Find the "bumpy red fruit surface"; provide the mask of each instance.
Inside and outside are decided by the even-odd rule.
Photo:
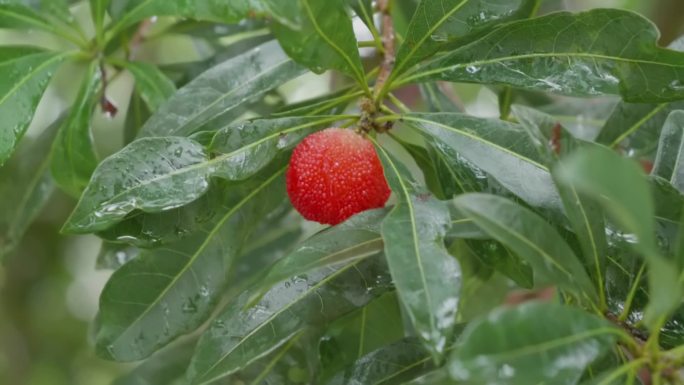
[[[286,175],[287,191],[292,204],[304,218],[326,224],[335,225],[360,212],[370,209],[384,206],[391,193],[384,175],[381,163],[371,142],[349,129],[329,128],[306,137],[294,150]]]

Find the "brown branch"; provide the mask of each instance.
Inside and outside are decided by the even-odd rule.
[[[134,60],[136,54],[139,47],[144,40],[147,34],[154,23],[154,18],[149,18],[144,20],[139,24],[138,28],[132,37],[128,45],[128,49],[127,60]]]
[[[395,33],[390,8],[390,4],[391,0],[379,0],[377,4],[378,9],[382,17],[382,42],[384,49],[383,59],[380,67],[380,71],[377,78],[374,89],[375,98],[377,99],[385,83],[388,79],[392,71],[395,60]],[[376,100],[376,104],[381,101]]]

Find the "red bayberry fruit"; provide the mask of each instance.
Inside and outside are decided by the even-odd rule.
[[[384,175],[381,163],[371,142],[349,129],[329,128],[306,137],[295,149],[289,164],[286,177],[287,191],[292,204],[304,218],[326,224],[335,225],[360,212],[370,209],[384,206],[391,193]]]

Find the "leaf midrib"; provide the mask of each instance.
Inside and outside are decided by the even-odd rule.
[[[274,133],[233,151],[229,153],[220,155],[212,159],[176,169],[170,172],[151,179],[146,180],[134,187],[121,192],[104,201],[98,203],[96,207],[101,207],[109,204],[122,196],[133,192],[150,184],[188,172],[193,171],[197,169],[201,169],[226,160],[253,147],[257,146],[269,140],[275,139],[281,135],[305,129],[315,125],[346,118],[353,118],[353,115],[341,115],[319,120],[297,126],[281,131]],[[158,140],[158,137],[139,138],[140,141],[149,141]],[[68,223],[72,220],[70,219],[65,223]],[[81,204],[80,200],[77,208]],[[80,198],[83,200],[85,195]],[[87,216],[91,215],[88,212]]]
[[[407,188],[399,171],[396,167],[393,160],[389,156],[385,149],[380,146],[375,143],[377,147],[382,152],[395,173],[401,188],[408,208],[411,224],[411,229],[415,256],[418,263],[418,267],[427,303],[428,311],[432,317],[435,314],[432,301],[431,296],[422,262],[422,255],[418,246],[419,241],[418,240],[415,215],[414,208],[412,203],[411,196]],[[401,202],[398,202],[396,206],[392,209],[392,213],[389,214],[388,219],[400,206]],[[430,326],[431,331],[435,332],[435,325],[431,316]],[[411,318],[415,317],[414,312],[410,311]]]
[[[258,332],[267,325],[270,325],[273,320],[281,314],[325,284],[341,274],[354,267],[362,261],[357,261],[355,262],[343,267],[324,278],[298,296],[292,301],[282,308],[275,312],[241,339],[241,341],[231,348],[231,350],[221,356],[212,366],[205,370],[203,372],[202,376],[198,376],[201,382],[192,382],[193,385],[203,385],[209,383],[233,372],[228,371],[227,372],[209,379],[204,379],[202,378],[215,369],[224,360],[252,336]]]
[[[471,0],[463,0],[451,10],[443,15],[433,26],[429,27],[427,33],[419,40],[407,54],[403,59],[395,68],[394,72],[400,73],[407,63],[419,49],[423,44],[432,34],[435,31],[450,17],[467,3]]]
[[[618,62],[645,64],[675,68],[684,68],[684,65],[679,65],[662,62],[658,62],[641,59],[632,59],[606,55],[589,53],[567,52],[551,52],[547,53],[535,53],[512,56],[507,56],[455,64],[438,68],[404,77],[396,82],[395,88],[428,76],[446,71],[458,69],[470,66],[478,66],[498,63],[504,61],[511,61],[534,58],[559,57],[570,57],[587,58],[605,60],[612,60]],[[444,58],[439,58],[435,63],[446,59]]]
[[[522,160],[544,171],[549,172],[549,169],[545,166],[537,162],[518,153],[512,151],[496,143],[486,140],[479,136],[473,135],[472,133],[453,127],[447,125],[440,122],[425,119],[409,115],[402,115],[403,119],[422,123],[434,125],[461,135],[495,148],[514,157]]]
[[[123,338],[126,334],[132,330],[133,325],[137,324],[142,319],[155,307],[168,292],[186,272],[192,266],[194,262],[209,244],[213,239],[216,234],[231,217],[259,193],[284,173],[287,168],[282,168],[276,172],[251,192],[226,213],[215,225],[204,241],[187,261],[182,269],[174,277],[157,297],[153,301],[146,305],[148,307],[134,320],[113,340],[107,343],[113,344]]]

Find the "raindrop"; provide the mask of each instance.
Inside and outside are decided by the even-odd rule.
[[[194,301],[193,299],[188,299],[183,305],[181,309],[183,313],[190,314],[196,313],[197,311],[197,306]]]
[[[478,67],[471,65],[470,65],[466,67],[466,72],[468,72],[470,74],[474,74],[478,72],[479,72],[480,69]]]
[[[684,91],[684,82],[683,82],[680,80],[675,80],[671,82],[668,87],[672,90],[675,91]]]

